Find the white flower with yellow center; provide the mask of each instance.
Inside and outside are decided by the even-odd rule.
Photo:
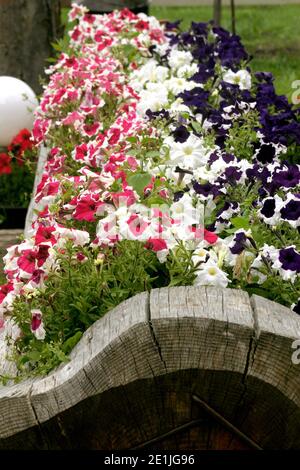
[[[170,91],[175,95],[176,95],[186,90],[190,90],[194,88],[197,84],[195,82],[186,80],[185,78],[172,77],[163,84],[168,88],[169,92]]]
[[[193,59],[193,57],[191,53],[186,51],[182,51],[175,49],[173,49],[170,54],[169,57],[168,61],[171,68],[172,69],[178,69],[186,65],[190,65]]]
[[[207,262],[201,265],[199,271],[196,273],[197,277],[193,285],[200,286],[210,286],[221,287],[225,288],[228,284],[228,276],[225,272],[221,270],[215,262],[210,259]]]
[[[251,87],[251,76],[249,72],[247,70],[243,69],[244,70],[240,70],[236,73],[231,70],[229,70],[224,74],[223,79],[226,82],[232,84],[238,85],[241,90],[249,90]]]
[[[205,164],[207,159],[206,154],[207,151],[203,145],[203,140],[191,134],[186,141],[182,143],[176,141],[170,148],[170,160],[174,165],[178,165],[182,168],[187,169],[195,169],[204,164]]]

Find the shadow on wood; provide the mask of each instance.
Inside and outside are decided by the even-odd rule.
[[[144,292],[126,301],[99,320],[87,331],[72,353],[70,362],[62,366],[47,377],[0,389],[0,449],[102,449],[109,450],[139,448],[171,450],[210,449],[247,449],[258,446],[264,449],[300,449],[300,367],[292,363],[292,343],[300,334],[300,318],[287,308],[257,296],[250,298],[247,293],[238,290],[197,287],[178,287],[153,290],[150,295]],[[207,404],[212,413],[198,404],[199,399]]]

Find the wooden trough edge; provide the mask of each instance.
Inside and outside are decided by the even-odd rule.
[[[139,380],[158,377],[175,372],[194,369],[239,373],[245,387],[250,377],[273,386],[300,410],[300,365],[292,364],[293,341],[300,338],[300,317],[284,306],[255,295],[250,298],[245,291],[210,287],[173,287],[153,290],[149,293],[141,293],[127,300],[111,311],[89,328],[72,352],[68,363],[62,365],[46,377],[30,380],[0,389],[0,442],[32,427],[39,426],[88,398]]]

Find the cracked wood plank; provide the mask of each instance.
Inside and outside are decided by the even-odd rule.
[[[195,393],[246,435],[264,448],[300,448],[299,367],[291,365],[291,344],[300,332],[300,318],[288,309],[256,296],[250,298],[244,291],[199,287],[176,287],[153,290],[150,294],[142,293],[124,302],[96,322],[84,335],[71,354],[70,360],[48,376],[0,389],[0,448],[62,449],[67,448],[124,449],[140,445],[194,419],[204,418],[203,425],[157,444],[157,448],[176,449],[199,448],[243,448],[238,439],[213,422],[206,422],[202,412],[195,408],[191,398]]]

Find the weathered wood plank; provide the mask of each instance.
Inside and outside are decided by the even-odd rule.
[[[196,430],[190,430],[178,437],[162,439],[166,448],[182,449],[186,446],[205,448],[244,448],[240,440],[207,419],[205,412],[199,409],[192,399],[193,394],[197,395],[252,440],[265,448],[300,448],[299,368],[291,364],[291,342],[300,332],[300,318],[288,309],[255,296],[251,299],[243,291],[198,287],[178,287],[153,290],[150,294],[144,293],[126,301],[99,320],[87,331],[72,353],[70,362],[60,367],[47,377],[0,389],[0,448],[82,448],[115,449],[139,446],[164,433],[193,419],[201,419],[204,423]]]

